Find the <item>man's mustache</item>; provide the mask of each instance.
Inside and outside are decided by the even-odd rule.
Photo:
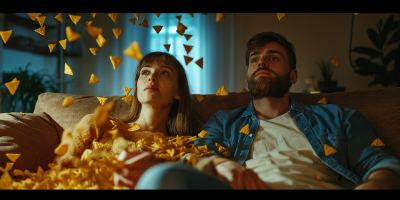
[[[261,68],[260,68],[255,71],[252,75],[253,79],[257,73],[262,70],[264,70],[269,72],[274,76],[276,76],[276,73],[272,70],[268,68],[265,67]]]

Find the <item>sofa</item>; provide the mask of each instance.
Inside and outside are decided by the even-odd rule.
[[[27,113],[23,116],[19,113],[0,113],[0,167],[4,168],[10,160],[6,157],[5,153],[17,153],[21,154],[20,158],[15,162],[13,168],[23,170],[36,171],[40,165],[45,171],[49,169],[48,164],[52,162],[55,158],[54,149],[60,144],[60,140],[64,129],[72,128],[77,123],[86,115],[94,112],[95,108],[101,104],[96,96],[74,95],[47,92],[40,95],[39,96],[33,113]],[[304,93],[290,93],[291,96],[301,103],[309,105],[315,105],[321,99],[325,97],[328,104],[337,104],[360,111],[371,124],[376,134],[396,157],[400,158],[400,87],[398,88],[355,91],[349,92],[325,93],[314,94]],[[217,96],[213,94],[206,95],[202,95],[204,99],[200,103],[195,94],[191,95],[193,104],[197,111],[198,118],[201,126],[215,113],[219,110],[229,110],[248,105],[252,99],[248,91],[238,93],[230,93],[226,96]],[[106,102],[113,101],[115,104],[109,114],[112,118],[124,119],[128,114],[130,106],[122,100],[122,96],[101,96],[108,98]],[[73,99],[73,104],[68,107],[61,107],[64,98],[71,95]]]

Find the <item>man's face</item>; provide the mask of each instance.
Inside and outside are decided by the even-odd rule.
[[[252,96],[255,100],[266,97],[273,97],[280,98],[284,96],[289,91],[291,83],[295,83],[297,78],[297,71],[295,70],[291,71],[296,71],[296,77],[291,76],[294,74],[290,72],[288,56],[284,47],[276,42],[271,42],[266,44],[262,47],[251,52],[250,53],[248,72],[248,75],[247,79],[249,91]]]

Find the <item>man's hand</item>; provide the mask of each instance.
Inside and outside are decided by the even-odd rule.
[[[236,162],[231,160],[228,160],[216,165],[215,168],[218,176],[228,181],[233,189],[267,189],[265,183],[260,180],[257,174]]]
[[[368,180],[364,183],[356,187],[355,189],[392,189],[390,190],[396,189],[400,189],[400,179],[398,175],[393,172],[389,170],[383,169],[379,170],[377,170],[373,172],[369,175]]]

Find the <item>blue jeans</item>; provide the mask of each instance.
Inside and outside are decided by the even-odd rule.
[[[224,181],[205,173],[203,173],[189,166],[171,163],[164,163],[152,167],[147,170],[141,177],[136,185],[135,189],[226,189],[232,189],[229,183]]]

